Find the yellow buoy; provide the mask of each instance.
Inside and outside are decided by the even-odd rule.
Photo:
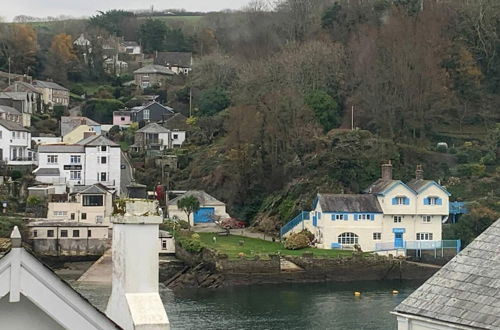
[[[393,289],[392,294],[395,295],[399,294],[399,291],[395,290],[394,291]]]
[[[354,296],[358,297],[361,296],[361,292],[356,291],[355,293],[354,291]]]

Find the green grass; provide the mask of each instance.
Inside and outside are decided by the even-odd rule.
[[[283,244],[276,242],[272,242],[259,239],[231,235],[227,236],[217,236],[217,234],[209,233],[199,233],[203,246],[227,255],[232,259],[238,258],[239,253],[244,253],[246,257],[251,257],[257,255],[263,258],[267,258],[269,254],[275,254],[279,252],[281,255],[302,256],[303,253],[312,252],[315,257],[329,257],[352,256],[352,251],[329,250],[312,248],[307,248],[299,250],[288,250],[284,248]],[[238,245],[240,241],[245,241],[243,246]],[[216,243],[213,242],[213,237],[216,236]]]

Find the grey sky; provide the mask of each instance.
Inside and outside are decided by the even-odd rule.
[[[157,9],[178,8],[195,11],[216,11],[224,9],[239,9],[248,3],[250,0],[9,0],[0,0],[1,5],[0,17],[9,21],[14,17],[18,15],[25,15],[38,17],[51,16],[68,15],[78,17],[94,15],[98,10],[121,9],[145,9],[153,6]]]

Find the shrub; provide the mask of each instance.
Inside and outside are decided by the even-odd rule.
[[[315,237],[313,233],[311,233],[308,229],[304,229],[298,234],[302,234],[305,235],[308,239],[310,243],[315,239]]]
[[[286,240],[284,245],[286,249],[293,250],[297,250],[302,249],[308,247],[310,242],[308,236],[302,233],[294,233],[296,234],[291,234]]]
[[[200,240],[201,238],[199,234],[195,233],[191,235],[191,239],[196,240]]]
[[[195,235],[194,233],[190,238],[183,235],[178,235],[176,238],[177,242],[187,251],[193,253],[199,253],[202,249],[203,247],[200,240],[198,239],[194,239],[191,237]]]
[[[486,166],[481,164],[462,164],[464,165],[459,165],[457,168],[457,174],[460,176],[469,177],[473,176],[478,177],[483,177],[486,173]]]

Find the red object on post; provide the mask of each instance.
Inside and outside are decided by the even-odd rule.
[[[161,184],[157,185],[155,190],[156,196],[156,200],[158,200],[160,202],[164,200],[165,194],[164,188]]]

